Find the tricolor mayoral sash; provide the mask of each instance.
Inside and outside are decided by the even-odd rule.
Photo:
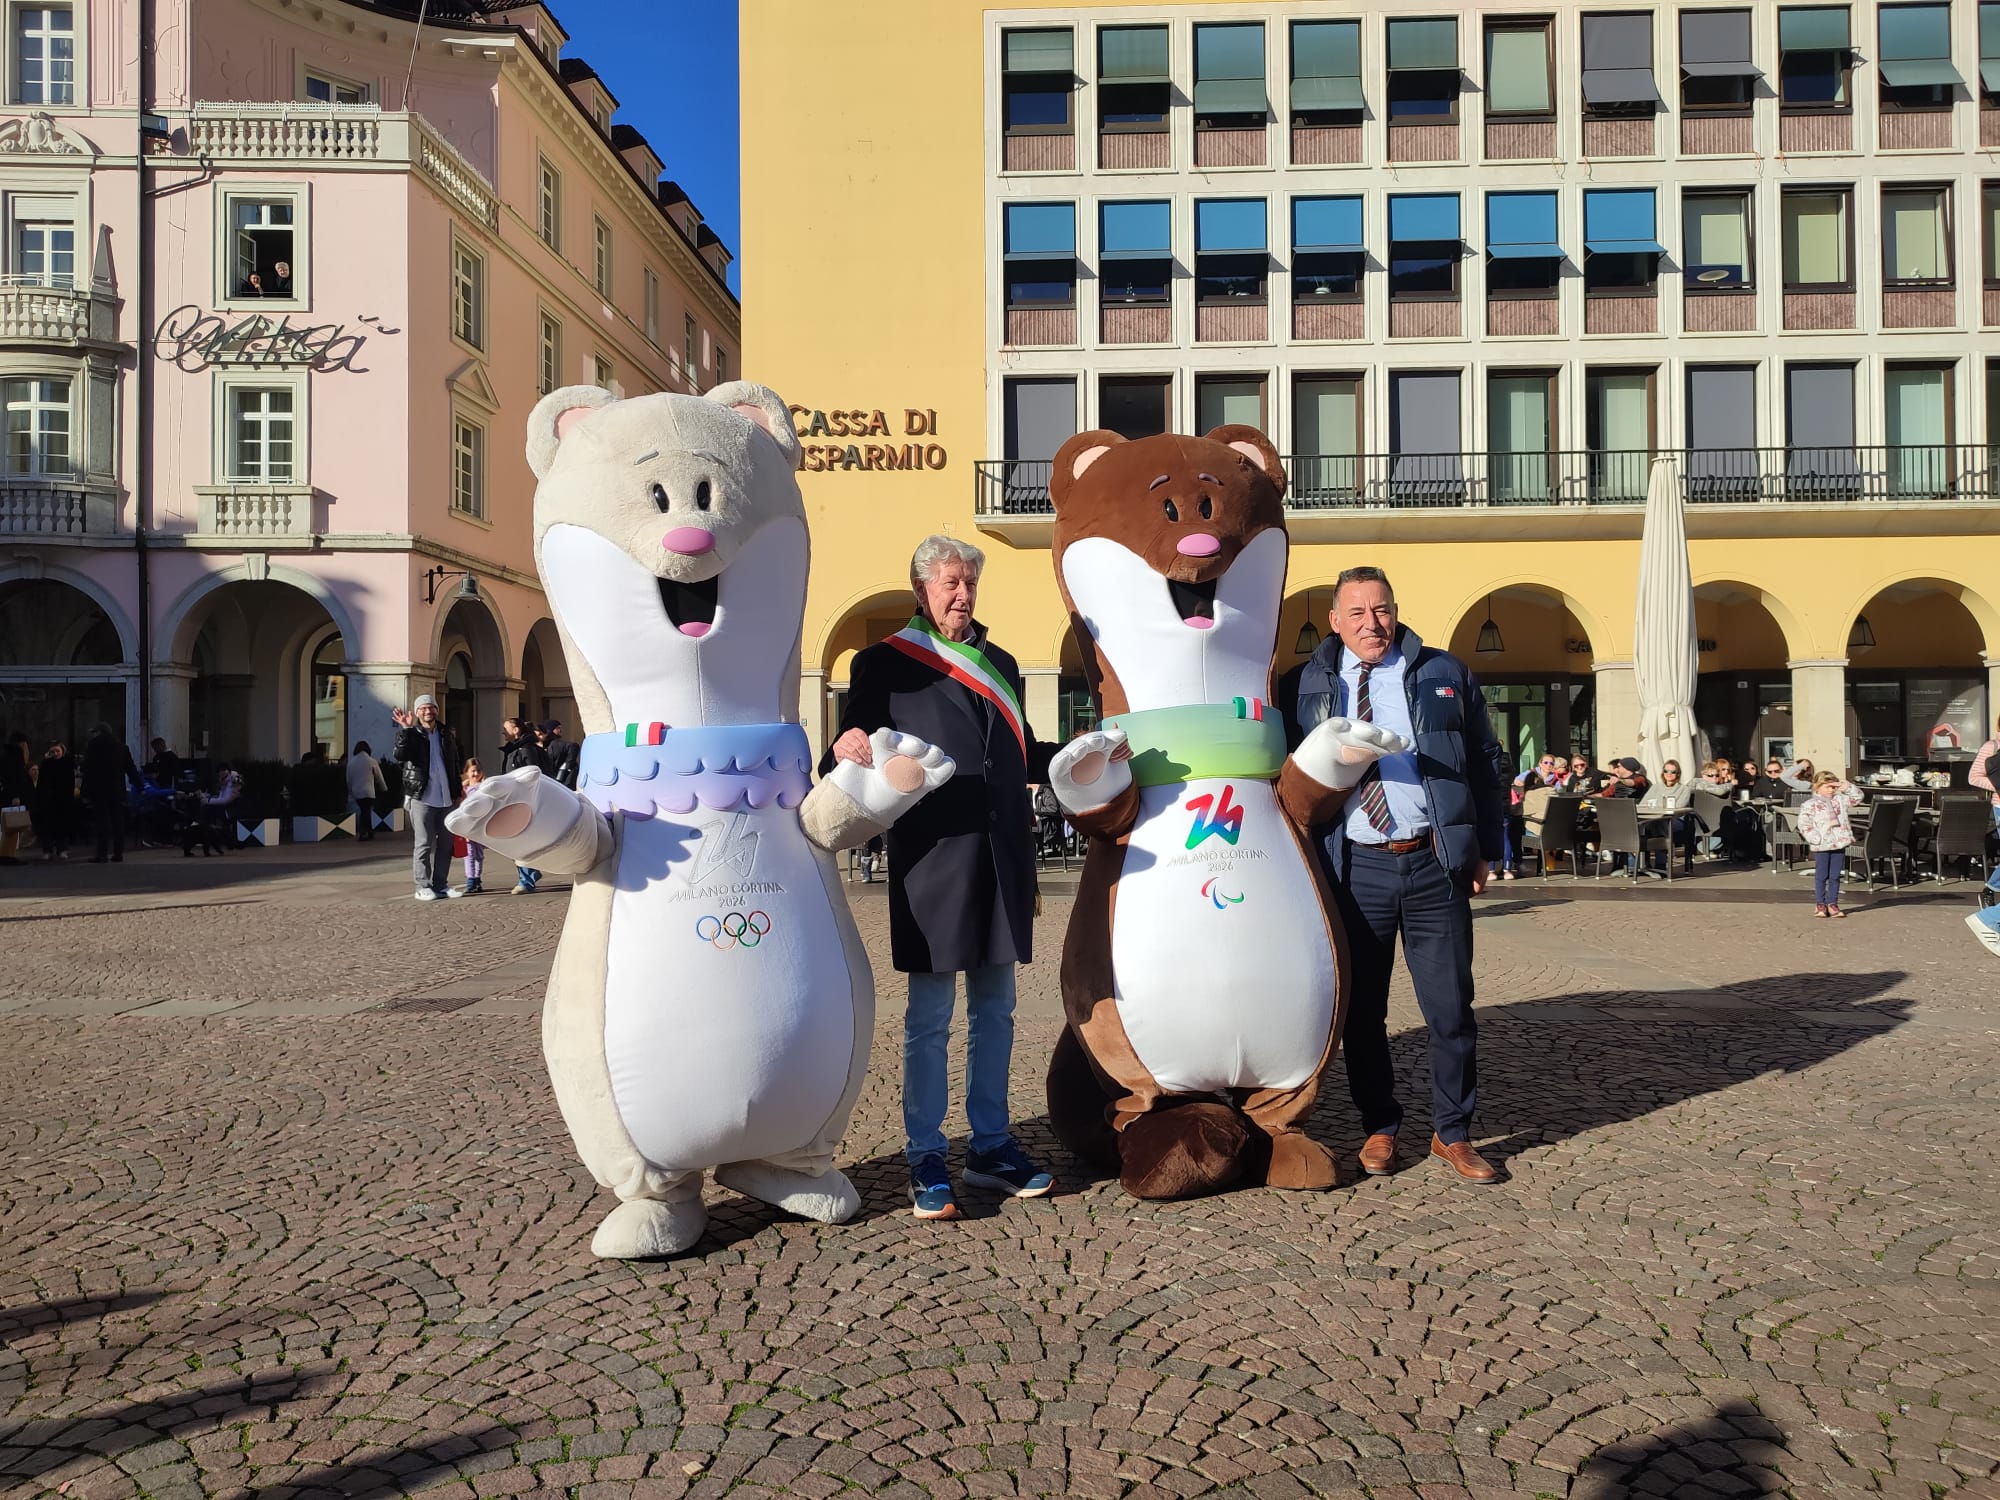
[[[1026,759],[1025,723],[1021,705],[1008,679],[989,661],[980,648],[970,643],[951,641],[938,632],[922,615],[914,616],[907,627],[885,638],[887,645],[946,676],[988,701],[1008,724]]]

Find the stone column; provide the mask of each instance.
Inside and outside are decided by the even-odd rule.
[[[1799,659],[1788,661],[1792,683],[1794,757],[1810,759],[1816,769],[1843,772],[1849,769],[1846,700],[1846,658],[1834,659]]]
[[[1640,714],[1636,688],[1636,675],[1631,661],[1594,662],[1596,735],[1592,753],[1595,765],[1602,766],[1614,758],[1634,755],[1637,749]]]
[[[1986,663],[1987,686],[1986,705],[1986,718],[1983,727],[1988,734],[1993,734],[1996,716],[2000,716],[2000,658],[1991,653],[1982,653],[1982,658]]]
[[[828,722],[827,674],[824,668],[806,668],[801,671],[799,690],[799,720],[806,735],[815,764],[823,753],[835,727]]]
[[[193,666],[179,663],[156,664],[152,668],[151,730],[154,737],[163,738],[171,749],[185,758],[195,753],[188,743],[190,728],[189,713],[190,685],[195,675]],[[151,755],[150,745],[137,750],[141,761]],[[136,740],[136,703],[133,714]]]
[[[471,679],[476,727],[476,742],[469,742],[461,728],[461,749],[467,756],[492,758],[500,739],[500,724],[503,719],[519,716],[524,684],[521,679],[505,677],[475,677]],[[488,774],[493,774],[491,767],[486,767]]]
[[[1022,669],[1024,684],[1023,710],[1028,723],[1045,742],[1060,738],[1060,718],[1059,667],[1030,667]]]
[[[397,732],[391,713],[396,707],[409,708],[420,694],[435,692],[436,670],[431,664],[412,662],[349,662],[342,668],[347,680],[349,748],[356,740],[368,740],[378,761],[392,756]]]

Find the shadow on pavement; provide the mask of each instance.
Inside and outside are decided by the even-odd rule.
[[[520,1439],[514,1429],[498,1423],[467,1432],[455,1432],[346,1464],[302,1470],[278,1483],[237,1492],[248,1500],[358,1500],[364,1497],[403,1496],[433,1484],[463,1479],[453,1461],[477,1452],[511,1446]]]
[[[0,1348],[24,1337],[40,1333],[54,1326],[106,1316],[147,1306],[172,1294],[166,1290],[149,1290],[126,1293],[107,1298],[76,1298],[30,1303],[0,1309]]]
[[[1676,1424],[1609,1443],[1593,1454],[1569,1489],[1570,1500],[1621,1500],[1628,1496],[1690,1493],[1743,1495],[1792,1493],[1779,1467],[1788,1455],[1786,1436],[1747,1401],[1733,1400],[1720,1404],[1712,1416]]]

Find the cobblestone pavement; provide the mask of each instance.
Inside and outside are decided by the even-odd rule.
[[[1854,897],[1848,923],[1813,922],[1803,880],[1757,872],[1633,890],[1613,881],[1509,884],[1480,906],[1482,1145],[1513,1173],[1500,1188],[1465,1190],[1422,1164],[1315,1196],[1253,1190],[1186,1204],[1143,1205],[1081,1177],[1046,1137],[1038,1074],[1057,1024],[1052,961],[1024,970],[1013,1101],[1026,1138],[1064,1173],[1063,1193],[1031,1204],[967,1196],[964,1222],[920,1225],[907,1215],[898,1150],[894,982],[848,1151],[867,1204],[849,1226],[803,1225],[717,1189],[704,1253],[661,1265],[595,1263],[586,1243],[609,1202],[575,1162],[542,1074],[535,1009],[564,896],[415,904],[391,848],[275,850],[208,863],[144,855],[119,868],[0,869],[0,1492],[73,1496],[500,1495],[1329,1495],[2000,1494],[2000,1174],[1994,1170],[2000,971],[1961,928],[1971,886]],[[1418,1010],[1400,984],[1391,1011],[1413,1139],[1426,1132]],[[1313,1128],[1350,1155],[1359,1132],[1336,1080]],[[853,888],[864,932],[885,968],[881,890]],[[1053,959],[1068,901],[1053,893],[1037,941]]]

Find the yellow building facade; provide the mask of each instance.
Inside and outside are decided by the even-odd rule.
[[[933,530],[979,542],[989,556],[978,613],[1027,674],[1029,719],[1047,737],[1087,721],[1077,657],[1050,568],[1045,462],[1066,430],[1199,431],[1217,420],[1257,420],[1289,457],[1292,558],[1275,666],[1288,669],[1323,629],[1334,576],[1357,563],[1389,570],[1406,623],[1480,672],[1515,757],[1579,745],[1601,759],[1634,751],[1633,626],[1646,460],[1675,453],[1687,489],[1705,731],[1722,754],[1792,753],[1829,767],[1944,761],[1978,743],[2000,698],[2000,501],[1989,444],[2000,444],[2000,168],[2000,107],[1982,86],[1979,6],[1854,7],[1668,6],[1601,16],[1593,6],[1355,7],[1316,3],[986,6],[967,0],[757,0],[741,17],[745,372],[795,403],[816,552],[803,647],[802,719],[820,743],[834,725],[852,654],[908,619],[910,550]],[[1829,46],[1836,11],[1854,50]]]

